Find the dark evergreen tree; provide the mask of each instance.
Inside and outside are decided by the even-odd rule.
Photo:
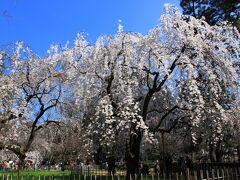
[[[199,18],[205,17],[206,21],[211,25],[214,25],[219,22],[226,21],[226,20],[230,22],[240,30],[240,0],[181,0],[180,4],[183,9],[183,13],[189,15],[191,15],[195,17],[201,19]]]

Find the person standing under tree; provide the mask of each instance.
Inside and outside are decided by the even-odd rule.
[[[108,174],[110,175],[114,175],[116,171],[115,169],[116,167],[115,163],[115,159],[114,156],[109,156],[107,161],[108,167]]]

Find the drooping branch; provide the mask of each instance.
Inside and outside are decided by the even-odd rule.
[[[174,110],[180,107],[177,106],[175,106],[173,107],[166,112],[161,118],[158,123],[158,124],[154,129],[153,131],[156,131],[158,128],[159,130],[159,128],[164,120],[173,112],[176,111]]]
[[[186,48],[185,44],[181,49],[181,50],[179,54],[175,59],[169,69],[167,74],[165,75],[163,79],[158,86],[156,90],[156,91],[160,91],[170,75],[171,75],[177,65],[177,63],[180,58],[184,53],[186,49]]]
[[[52,101],[55,101],[52,104],[46,107],[45,106],[45,105],[42,100],[43,96],[43,94],[42,94],[39,96],[37,96],[38,101],[40,105],[40,108],[38,114],[35,119],[32,125],[31,130],[26,146],[24,148],[24,152],[27,152],[31,145],[34,139],[35,134],[37,125],[38,121],[39,123],[40,118],[42,118],[46,111],[47,111],[52,108],[57,106],[59,102],[59,100],[61,96],[61,88],[59,88],[59,90],[58,97],[56,99],[52,99]]]
[[[179,117],[175,118],[173,122],[170,127],[163,128],[162,126],[161,129],[159,125],[159,127],[157,127],[150,129],[153,133],[159,132],[164,133],[171,133],[172,130],[180,123],[186,123],[181,121],[182,120],[191,116],[187,115],[185,115],[187,116]]]
[[[51,120],[47,120],[46,122],[45,120],[45,123],[41,125],[40,124],[37,128],[36,126],[35,132],[36,132],[45,127],[46,127],[51,124],[57,124],[55,125],[60,126],[60,122],[58,121]]]
[[[162,79],[158,86],[157,83],[159,75],[159,72],[157,72],[151,73],[154,75],[153,84],[152,88],[150,89],[145,97],[143,106],[142,111],[143,122],[144,121],[146,121],[148,108],[150,101],[152,97],[156,92],[160,91],[170,75],[171,75],[174,70],[176,66],[177,61],[180,59],[181,55],[185,52],[186,46],[184,45],[181,50],[181,52],[175,59],[170,67],[168,71],[169,73],[164,76],[163,81]],[[150,70],[149,69],[145,69],[145,71],[150,72]]]

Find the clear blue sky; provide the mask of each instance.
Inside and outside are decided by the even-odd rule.
[[[144,34],[147,33],[150,28],[157,24],[158,20],[162,13],[164,4],[167,3],[173,4],[179,7],[179,0],[0,0],[0,45],[12,43],[21,40],[31,46],[33,50],[42,55],[44,55],[49,47],[52,43],[65,44],[66,40],[72,42],[78,32],[82,32],[83,31],[89,34],[88,39],[92,42],[94,42],[98,36],[105,34],[112,34],[116,33],[117,29],[118,20],[121,19],[125,31],[136,31]]]

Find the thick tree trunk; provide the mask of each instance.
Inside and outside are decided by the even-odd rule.
[[[127,172],[126,176],[126,180],[130,180],[130,176],[135,179],[135,175],[139,175],[139,169],[138,164],[139,166],[140,151],[140,147],[142,136],[141,132],[140,131],[136,131],[138,132],[135,132],[130,135],[130,139],[128,143],[127,144],[126,160]]]
[[[17,172],[17,180],[20,180],[20,171],[23,170],[24,170],[25,166],[24,159],[25,161],[26,155],[23,153],[21,153],[17,155],[19,159],[18,163]]]
[[[26,157],[26,155],[21,153],[21,154],[18,155],[19,160],[18,165],[18,170],[23,170],[25,168],[25,164],[24,161]]]
[[[165,136],[164,138],[164,132],[161,132],[162,144],[162,154],[164,158],[165,156],[165,138],[164,140]]]
[[[218,141],[217,144],[215,152],[216,158],[216,162],[222,162],[222,155],[223,157],[222,148],[221,141]]]
[[[21,179],[20,178],[20,171],[23,170],[24,170],[25,166],[24,159],[25,161],[26,155],[24,154],[18,154],[18,160],[19,158],[17,169],[17,180]]]
[[[129,141],[127,144],[126,151],[126,163],[127,169],[126,180],[130,180],[130,176],[134,176],[137,174],[139,179],[139,169],[138,164],[139,166],[140,152],[140,146],[142,138],[142,130],[138,129],[134,129],[136,128],[136,125],[133,124],[131,130]],[[142,117],[144,122],[146,121],[147,117],[147,112],[149,103],[153,95],[156,91],[155,89],[153,90],[149,90],[144,100],[142,111]],[[155,78],[154,83],[155,85],[153,86],[156,86],[156,82],[157,78]]]
[[[211,162],[215,162],[214,151],[214,145],[213,144],[209,144],[209,157],[211,161]]]

